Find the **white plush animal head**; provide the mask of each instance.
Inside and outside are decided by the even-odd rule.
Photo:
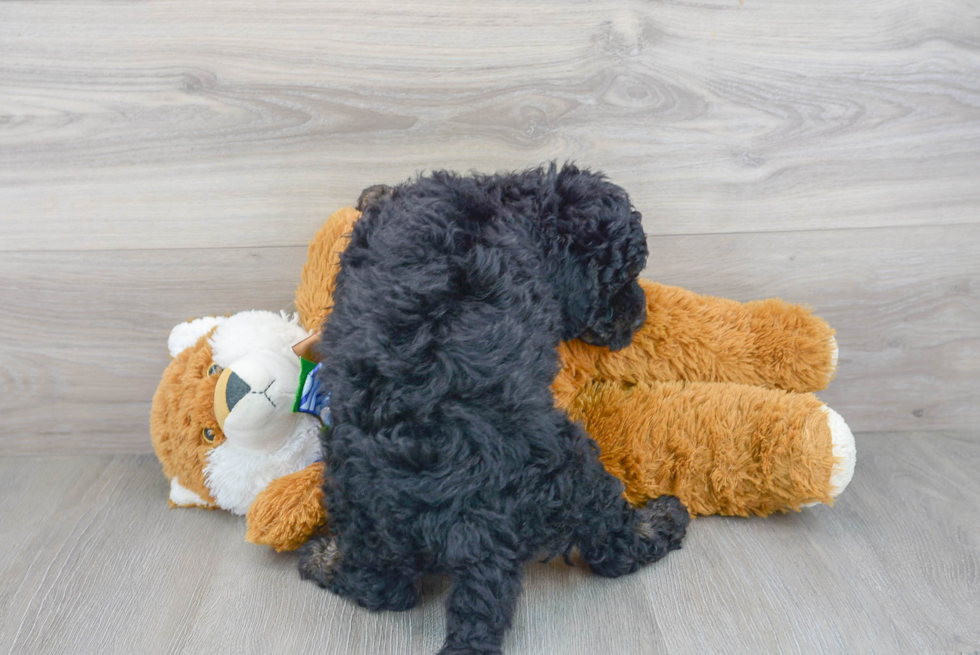
[[[170,500],[173,505],[218,507],[243,515],[256,496],[274,479],[302,469],[319,458],[318,421],[312,416],[292,412],[300,375],[300,360],[291,347],[309,336],[292,315],[262,311],[245,311],[229,317],[207,317],[181,324],[172,330],[168,343],[172,359],[155,394],[151,415],[151,434],[156,453],[171,484]]]

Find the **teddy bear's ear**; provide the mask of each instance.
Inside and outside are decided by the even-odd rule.
[[[225,322],[227,319],[223,317],[204,317],[177,325],[172,330],[168,339],[168,348],[171,357],[175,358],[184,350],[196,344],[198,340],[209,332],[215,327]]]

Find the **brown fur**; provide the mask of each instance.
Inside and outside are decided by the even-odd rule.
[[[252,504],[247,515],[248,530],[245,538],[252,543],[271,545],[279,551],[297,549],[328,519],[323,503],[322,478],[325,467],[321,461],[298,472],[274,480],[258,496]]]
[[[649,280],[640,280],[647,299],[647,319],[626,349],[614,352],[576,340],[562,343],[559,347],[563,367],[553,386],[557,401],[564,406],[590,381],[645,382],[649,384],[672,381],[729,382],[797,392],[821,391],[832,379],[835,371],[830,358],[830,343],[834,333],[828,324],[805,308],[774,299],[744,303],[700,295],[681,288],[662,285]]]
[[[325,321],[332,307],[332,300],[336,276],[340,265],[340,256],[347,244],[349,234],[360,214],[357,210],[351,207],[345,207],[334,213],[325,223],[310,242],[307,262],[304,266],[301,277],[301,282],[297,290],[295,303],[303,327],[311,332],[317,332]]]
[[[214,413],[214,392],[218,379],[218,375],[208,376],[208,370],[213,363],[211,348],[208,342],[213,330],[198,340],[195,346],[180,353],[167,368],[155,393],[151,408],[150,429],[152,443],[167,480],[177,476],[180,484],[214,506],[214,502],[205,483],[204,470],[208,453],[225,440]],[[211,428],[215,435],[213,443],[206,442],[202,435],[205,428]]]
[[[607,470],[625,482],[627,499],[636,506],[665,493],[678,496],[692,514],[765,515],[797,508],[806,501],[832,502],[827,489],[834,461],[830,434],[822,404],[811,394],[799,394],[744,385],[672,382],[626,386],[593,382],[586,386],[567,409],[572,418],[579,420],[600,446],[600,458]]]
[[[627,348],[614,352],[576,340],[559,345],[562,368],[552,386],[557,404],[582,423],[600,446],[604,465],[627,484],[627,498],[636,505],[664,493],[677,494],[693,514],[765,515],[797,508],[805,501],[831,502],[829,484],[834,458],[823,405],[810,392],[826,388],[836,371],[831,356],[832,328],[806,308],[771,299],[743,303],[700,295],[681,288],[640,280],[647,298],[647,319]],[[335,212],[313,240],[297,297],[301,315],[313,307],[307,329],[315,329],[328,314],[333,285],[345,239],[360,213],[350,207]]]

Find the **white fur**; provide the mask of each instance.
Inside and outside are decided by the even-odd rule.
[[[281,312],[247,311],[232,315],[209,339],[215,363],[233,372],[253,389],[237,403],[220,426],[228,440],[240,449],[266,455],[283,446],[297,428],[298,415],[293,413],[292,409],[299,380],[300,366],[299,358],[292,350],[293,345],[307,338],[310,334],[298,325],[298,317]]]
[[[193,506],[201,506],[206,507],[210,504],[194,492],[182,486],[179,482],[176,475],[171,481],[171,488],[169,498],[175,505],[184,507]]]
[[[195,345],[200,338],[208,333],[211,329],[227,320],[223,317],[213,317],[209,316],[182,323],[173,328],[168,339],[168,349],[171,357],[176,358],[182,351]]]
[[[214,448],[209,455],[205,471],[206,484],[218,506],[239,515],[244,515],[258,494],[273,480],[288,474],[300,471],[319,459],[320,455],[319,432],[321,423],[315,418],[306,414],[297,416],[296,428],[289,439],[281,448],[269,453],[258,453],[244,449],[229,441]]]
[[[829,495],[833,498],[837,498],[843,491],[853,478],[856,462],[856,446],[853,434],[842,417],[835,411],[826,406],[823,406],[831,433],[832,445],[832,453],[836,460],[833,466],[831,474]],[[816,501],[802,505],[808,507],[820,504]]]
[[[311,335],[298,324],[298,315],[255,310],[241,312],[228,318],[219,330],[209,339],[215,364],[227,369],[234,361],[256,351],[263,350],[274,352],[293,359],[297,358],[291,347]]]
[[[825,406],[825,410],[828,415],[828,422],[831,432],[833,447],[833,454],[837,461],[833,468],[831,478],[831,496],[836,498],[852,480],[856,463],[856,446],[853,434],[842,417],[835,411]]]

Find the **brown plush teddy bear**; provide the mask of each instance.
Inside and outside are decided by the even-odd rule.
[[[615,353],[577,341],[560,344],[562,368],[553,385],[556,403],[582,424],[600,446],[603,465],[624,482],[626,499],[637,505],[662,494],[676,494],[693,514],[765,515],[833,501],[850,481],[855,461],[854,439],[845,422],[811,393],[827,386],[836,369],[836,344],[831,327],[805,309],[775,299],[745,303],[701,296],[682,289],[641,281],[647,300],[647,319],[628,347]],[[319,460],[317,418],[293,411],[303,369],[293,345],[316,333],[328,318],[339,257],[358,212],[346,207],[330,217],[311,243],[296,299],[298,316],[246,311],[228,318],[205,318],[176,326],[168,343],[173,359],[154,398],[151,419],[153,445],[171,485],[170,502],[177,506],[220,507],[248,517],[247,540],[282,550],[294,550],[328,522],[320,488],[325,465]]]

